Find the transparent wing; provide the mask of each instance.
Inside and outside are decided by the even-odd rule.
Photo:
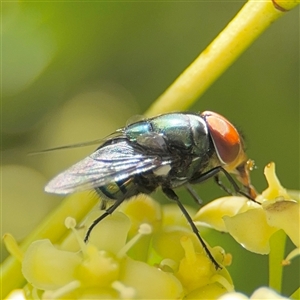
[[[81,190],[91,189],[108,184],[109,182],[116,181],[128,178],[133,175],[156,169],[164,165],[167,165],[171,163],[170,159],[163,159],[159,156],[143,154],[136,151],[126,140],[122,140],[115,143],[103,146],[87,157],[60,174],[50,181],[45,188],[46,192],[61,194],[66,194]]]

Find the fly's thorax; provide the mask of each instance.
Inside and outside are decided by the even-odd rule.
[[[162,152],[168,149],[177,149],[184,153],[191,152],[200,155],[208,149],[209,145],[207,127],[204,120],[199,115],[186,113],[172,113],[163,115],[157,117],[132,124],[125,128],[125,133],[128,139],[132,142],[149,149],[158,150]]]
[[[182,148],[183,149],[187,149],[191,147],[193,142],[192,135],[189,124],[189,117],[185,114],[175,113],[173,114],[169,114],[163,115],[153,119],[151,122],[153,130],[156,133],[162,134],[165,138],[167,142],[169,148],[174,147]]]
[[[167,147],[166,141],[163,134],[158,133],[153,131],[152,125],[151,123],[151,119],[146,120],[131,124],[124,129],[125,136],[133,145],[136,144],[142,147],[145,151],[150,150],[157,153],[161,152],[166,151]]]
[[[146,135],[152,132],[152,128],[150,122],[151,121],[145,120],[144,121],[140,121],[129,125],[125,128],[124,127],[124,132],[126,136],[130,141],[135,142],[138,140],[136,139],[142,135]]]
[[[200,116],[196,114],[184,113],[174,113],[163,115],[150,119],[129,125],[126,129],[126,134],[132,141],[137,143],[147,151],[149,149],[158,151],[160,155],[166,155],[172,158],[172,163],[167,168],[163,166],[152,172],[158,181],[174,182],[171,186],[178,186],[189,180],[196,172],[200,172],[207,167],[211,156],[214,152],[213,144],[210,138],[205,120]]]

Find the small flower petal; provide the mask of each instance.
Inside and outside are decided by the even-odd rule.
[[[286,190],[281,184],[276,174],[275,169],[275,164],[276,163],[272,162],[265,167],[264,172],[266,179],[268,183],[268,188],[262,192],[262,194],[258,196],[256,200],[260,202],[262,202],[268,200],[272,200],[279,197],[286,199],[286,200],[291,198],[290,197]]]
[[[119,280],[121,282],[127,287],[132,287],[136,292],[136,299],[179,299],[183,297],[183,289],[181,284],[177,278],[171,273],[161,271],[161,270],[147,264],[143,262],[135,261],[129,258],[128,258],[123,261],[122,266],[122,273]]]
[[[213,283],[205,286],[192,291],[192,292],[187,295],[184,299],[188,299],[192,300],[199,299],[216,299],[221,295],[222,295],[228,291],[223,287],[223,286],[218,283]],[[236,298],[229,298],[227,299],[233,300]]]
[[[74,274],[75,270],[79,265],[81,261],[81,258],[79,254],[56,249],[49,240],[38,240],[31,244],[25,254],[22,266],[22,271],[25,278],[37,288],[45,290],[54,290],[74,280]]]
[[[183,236],[181,239],[181,244],[185,252],[185,257],[180,261],[179,268],[175,275],[180,281],[188,293],[197,290],[197,294],[204,296],[205,295],[206,299],[211,299],[224,293],[224,292],[233,290],[232,280],[226,268],[216,271],[215,267],[204,251],[200,252],[196,252],[192,240],[187,236]],[[214,257],[217,258],[216,251],[220,252],[220,247],[214,247],[211,252]],[[216,287],[215,291],[213,287]]]
[[[191,239],[184,235],[181,239],[181,244],[184,249],[185,253],[185,257],[180,261],[178,272],[177,271],[176,276],[187,290],[191,291],[195,289],[206,285],[210,283],[210,279],[215,272],[214,267],[210,259],[203,253],[196,253]]]
[[[228,217],[234,216],[239,213],[248,210],[249,208],[253,208],[254,204],[244,197],[234,196],[230,196],[226,197],[223,197],[210,202],[199,210],[193,219],[197,225],[202,225],[213,228],[219,231],[226,232],[228,231],[225,224],[223,220],[223,216],[230,216]]]
[[[276,200],[270,200],[263,203],[263,207],[266,213],[267,221],[270,226],[276,227],[284,230],[285,232],[296,246],[299,247],[300,233],[299,235],[300,225],[299,219],[300,213],[300,205],[296,201]]]
[[[152,245],[156,252],[163,258],[168,258],[173,260],[176,262],[180,261],[185,255],[184,251],[180,243],[180,239],[184,236],[188,236],[195,241],[195,244],[198,244],[198,248],[201,248],[199,242],[191,231],[187,228],[176,226],[167,226],[154,235]]]
[[[153,230],[156,231],[160,226],[161,218],[162,220],[161,208],[158,202],[154,200],[150,197],[146,195],[142,194],[141,195],[134,197],[128,201],[122,203],[122,205],[119,210],[124,213],[131,221],[131,226],[129,232],[129,237],[134,236],[138,230],[141,224],[146,223],[150,224]]]
[[[270,250],[269,240],[271,236],[278,229],[267,225],[266,219],[264,211],[260,207],[255,209],[251,209],[245,212],[232,217],[223,216],[223,218],[227,228],[229,232],[235,240],[248,250],[256,253],[263,254],[268,254]]]

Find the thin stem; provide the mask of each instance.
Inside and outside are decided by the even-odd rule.
[[[270,240],[270,246],[271,250],[269,256],[269,287],[272,288],[280,293],[281,293],[282,285],[282,275],[283,269],[282,262],[284,258],[285,250],[286,239],[286,235],[283,230],[280,230],[275,233],[272,236]]]

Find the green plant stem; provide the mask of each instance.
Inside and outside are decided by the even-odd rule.
[[[283,269],[282,262],[284,258],[285,249],[286,241],[286,235],[284,231],[280,230],[275,233],[272,236],[270,240],[270,246],[271,250],[269,256],[269,287],[272,288],[280,293],[281,293],[282,285],[282,275]]]
[[[151,116],[172,111],[177,111],[184,110],[191,106],[226,69],[253,43],[255,39],[261,35],[268,27],[274,21],[285,14],[287,10],[294,8],[300,1],[291,1],[279,2],[284,8],[280,9],[275,7],[271,0],[264,1],[250,0],[243,7],[240,11],[221,33],[215,39],[196,59],[175,81],[150,107],[146,113],[147,116]]]

